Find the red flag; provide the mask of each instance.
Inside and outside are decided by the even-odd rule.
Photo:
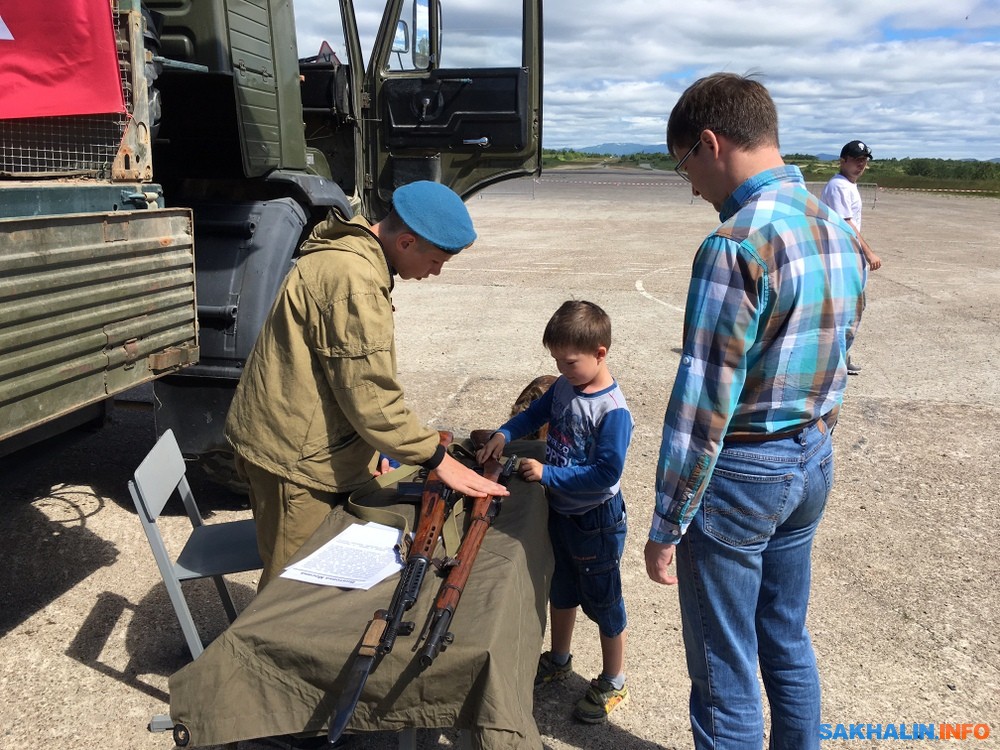
[[[119,71],[112,14],[109,0],[33,0],[26,2],[0,2],[0,119],[125,112]]]

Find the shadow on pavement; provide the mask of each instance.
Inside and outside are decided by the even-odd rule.
[[[0,548],[0,637],[4,636],[99,569],[115,562],[120,553],[114,544],[103,539],[88,529],[86,524],[88,516],[99,511],[104,502],[94,497],[93,502],[81,503],[62,495],[57,486],[31,502],[22,497],[6,499],[0,512],[5,542]]]
[[[630,708],[627,702],[614,710],[610,715],[608,721],[602,724],[587,724],[574,719],[572,714],[575,704],[587,691],[590,681],[581,675],[574,673],[561,682],[552,683],[536,689],[533,713],[539,730],[543,737],[543,746],[548,750],[552,746],[544,742],[546,737],[552,737],[573,746],[593,750],[619,750],[623,748],[630,750],[663,750],[664,746],[638,737],[616,725],[615,718],[618,712],[626,712]]]
[[[165,703],[169,703],[169,694],[145,681],[140,676],[150,674],[169,676],[189,663],[191,657],[163,582],[155,585],[137,606],[114,592],[102,592],[66,652],[67,656],[119,682]],[[203,642],[207,645],[225,630],[229,623],[217,592],[210,580],[184,582],[184,591]],[[126,627],[125,644],[127,663],[123,666],[115,666],[105,659],[105,650],[114,634],[122,627]],[[228,584],[238,610],[243,611],[255,594],[254,589],[229,580]]]

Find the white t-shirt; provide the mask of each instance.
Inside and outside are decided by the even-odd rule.
[[[861,228],[862,200],[857,185],[839,173],[829,180],[821,194],[821,200],[843,218],[851,220],[860,233]]]

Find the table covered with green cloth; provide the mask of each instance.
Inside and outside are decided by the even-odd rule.
[[[542,487],[513,477],[494,526],[487,532],[453,621],[454,641],[422,672],[412,648],[432,606],[442,578],[429,572],[416,604],[404,616],[416,624],[414,634],[398,638],[393,649],[371,672],[347,732],[454,727],[470,730],[474,746],[489,749],[543,747],[532,713],[533,682],[545,627],[547,597],[553,562],[547,531],[547,504]],[[351,658],[374,611],[388,607],[399,578],[397,573],[366,591],[316,585],[278,577],[267,585],[229,628],[194,661],[169,678],[171,720],[188,728],[191,748],[287,734],[326,731],[333,706],[346,685]],[[359,519],[338,505],[291,562],[305,557]],[[386,506],[408,517],[411,529],[416,528],[419,503],[400,503],[395,488],[389,487],[364,500],[365,505]],[[516,441],[507,447],[506,454],[540,458],[545,446],[540,441]],[[461,531],[465,514],[457,517]]]

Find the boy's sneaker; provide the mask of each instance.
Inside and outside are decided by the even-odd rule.
[[[858,375],[863,370],[862,366],[855,364],[848,356],[847,363],[847,370],[849,375]]]
[[[560,665],[554,662],[551,657],[551,651],[545,651],[539,658],[534,685],[535,687],[552,682],[565,679],[572,671],[572,654],[564,665]]]
[[[583,722],[594,724],[606,722],[608,714],[627,700],[629,695],[627,685],[618,690],[607,680],[601,677],[592,680],[590,687],[584,697],[577,702],[574,711],[574,717]]]

